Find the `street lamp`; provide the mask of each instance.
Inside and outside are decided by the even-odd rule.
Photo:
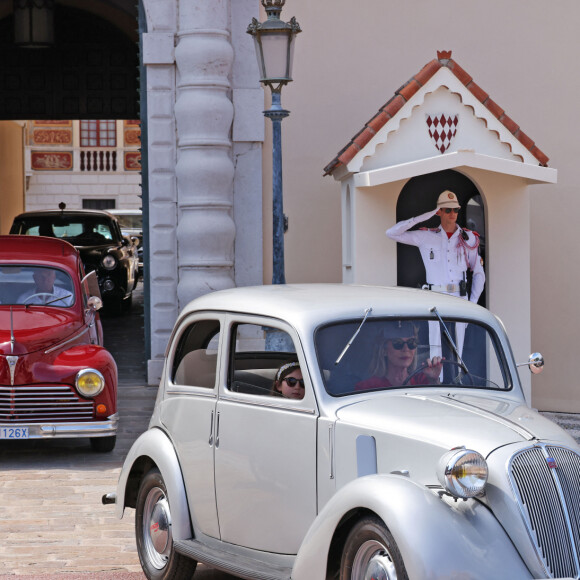
[[[281,90],[283,86],[292,81],[291,77],[295,36],[302,30],[294,17],[287,23],[281,21],[279,17],[286,0],[261,0],[269,19],[262,23],[254,18],[246,31],[253,36],[260,73],[260,82],[269,87],[272,94],[271,108],[264,112],[265,117],[271,118],[273,130],[273,270],[272,284],[285,284],[284,263],[284,245],[285,217],[283,211],[281,122],[290,112],[281,107]]]

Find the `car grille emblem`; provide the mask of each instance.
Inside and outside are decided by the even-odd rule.
[[[550,469],[556,469],[557,467],[557,465],[555,459],[551,457],[546,457],[546,461]]]
[[[8,363],[10,374],[11,386],[15,385],[14,384],[14,378],[16,365],[18,361],[19,356],[7,355],[6,354],[6,359]]]

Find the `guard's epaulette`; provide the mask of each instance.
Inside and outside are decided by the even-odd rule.
[[[480,236],[480,235],[477,231],[466,229],[468,228],[463,228],[464,231],[473,234],[479,238]]]

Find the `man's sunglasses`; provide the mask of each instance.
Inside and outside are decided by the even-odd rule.
[[[442,208],[444,212],[444,213],[449,214],[453,212],[454,213],[458,214],[460,210],[460,208]]]
[[[392,345],[395,350],[402,350],[405,344],[411,350],[415,350],[418,344],[417,339],[411,338],[406,340],[400,339],[396,339],[391,341]]]
[[[296,386],[298,382],[300,384],[299,385],[302,389],[305,386],[304,379],[298,379],[294,377],[289,377],[282,379],[291,387]]]

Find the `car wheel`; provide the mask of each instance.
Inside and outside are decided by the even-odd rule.
[[[90,440],[92,451],[100,453],[110,452],[114,449],[116,442],[116,436],[111,436],[107,437],[99,437],[91,438]]]
[[[409,580],[402,557],[393,537],[382,521],[377,517],[370,516],[362,519],[354,526],[348,535],[341,560],[340,575],[340,580],[364,580],[368,578],[375,580]]]
[[[166,487],[161,474],[156,468],[146,474],[141,483],[137,497],[135,521],[137,550],[143,571],[149,580],[188,580],[193,576],[198,562],[177,553],[174,549],[171,528],[171,516]]]

